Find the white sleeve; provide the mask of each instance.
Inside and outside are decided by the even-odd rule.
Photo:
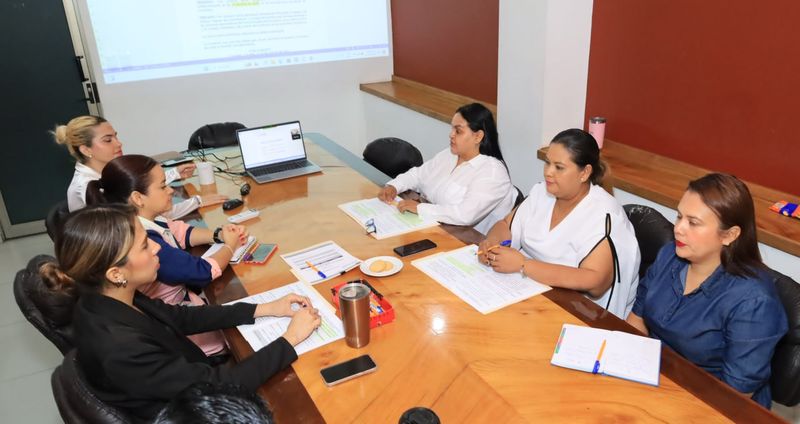
[[[88,182],[84,180],[82,183],[77,183],[73,181],[73,184],[70,185],[67,191],[67,196],[68,208],[70,212],[73,212],[80,209],[84,208],[86,205],[85,197],[86,195],[86,190]]]
[[[428,161],[423,163],[421,166],[412,168],[408,171],[399,175],[394,179],[386,183],[386,185],[391,185],[397,189],[398,194],[408,190],[413,190],[422,192],[422,183],[427,180],[442,160],[444,151],[438,154]]]
[[[417,206],[417,214],[424,219],[428,219],[450,224],[471,226],[477,224],[494,210],[507,196],[512,187],[508,174],[502,166],[493,166],[489,174],[478,174],[470,181],[463,199],[457,204],[432,204],[422,203]]]
[[[166,184],[169,184],[174,181],[181,179],[181,177],[177,167],[171,167],[166,169],[165,168],[165,172]]]
[[[176,204],[174,204],[172,209],[166,213],[163,214],[163,216],[171,220],[175,220],[187,215],[197,209],[200,205],[200,201],[199,196],[195,196]]]

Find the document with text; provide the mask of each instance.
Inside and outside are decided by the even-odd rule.
[[[477,256],[478,246],[470,245],[448,252],[444,252],[413,261],[412,264],[483,314],[487,314],[502,308],[550,290],[548,286],[522,276],[518,273],[504,274],[495,272],[492,268],[479,262]]]
[[[564,323],[551,360],[551,364],[563,367],[596,374],[602,374],[656,386],[659,384],[661,349],[661,344],[660,340],[650,338],[618,331],[613,331],[569,324]]]
[[[372,236],[379,240],[439,225],[438,221],[426,220],[422,219],[416,214],[409,212],[400,213],[396,206],[385,203],[377,198],[371,198],[350,202],[337,206],[359,224],[365,231],[369,231]],[[367,229],[368,220],[373,220],[374,227]],[[395,201],[402,201],[399,197]]]
[[[315,284],[337,277],[360,265],[361,260],[353,256],[333,241],[327,241],[304,249],[281,255],[282,259],[289,265],[293,274],[302,281]]]
[[[292,293],[305,296],[311,300],[312,306],[319,310],[321,318],[321,325],[307,339],[295,346],[295,350],[299,355],[324,345],[343,338],[344,334],[342,321],[335,315],[335,309],[313,288],[304,282],[296,282],[272,290],[257,294],[228,303],[232,304],[242,302],[258,304],[270,302]],[[290,317],[258,317],[253,325],[241,325],[237,327],[255,352],[283,335],[287,329],[291,319]]]

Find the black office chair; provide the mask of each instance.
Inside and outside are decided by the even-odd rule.
[[[57,236],[60,235],[63,225],[69,214],[68,204],[66,200],[63,200],[52,207],[49,211],[45,219],[45,226],[48,234],[51,240],[55,241]]]
[[[423,161],[422,155],[418,149],[408,142],[398,138],[390,137],[375,139],[367,145],[363,152],[363,159],[374,167],[392,178],[394,178],[414,167],[422,165]]]
[[[794,406],[800,403],[800,286],[792,279],[774,270],[769,270],[770,275],[774,278],[775,285],[782,304],[787,315],[789,331],[777,344],[771,363],[772,371],[770,382],[772,397],[774,401],[787,406]]]
[[[127,424],[133,422],[130,417],[118,409],[108,405],[96,397],[87,383],[85,377],[76,360],[76,350],[71,350],[65,356],[61,365],[55,369],[51,377],[51,384],[54,398],[60,414],[65,423]]]
[[[73,347],[73,335],[71,320],[75,299],[64,295],[55,295],[47,288],[39,275],[39,268],[44,262],[56,260],[52,257],[47,255],[38,255],[29,261],[28,266],[17,273],[13,284],[14,297],[24,317],[64,354]]]
[[[225,122],[223,123],[216,123],[205,125],[196,130],[190,137],[188,145],[188,150],[196,150],[204,148],[213,148],[237,145],[236,130],[246,128],[243,124],[236,122]]]
[[[514,186],[515,190],[516,190],[517,194],[514,205],[515,208],[521,204],[525,199],[526,197],[520,189],[516,186]]]
[[[622,206],[633,226],[639,246],[641,257],[639,272],[639,278],[644,277],[648,268],[654,262],[659,251],[664,245],[674,240],[673,224],[666,219],[663,215],[656,210],[647,206],[632,204]]]

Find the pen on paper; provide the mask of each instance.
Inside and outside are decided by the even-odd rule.
[[[324,279],[327,278],[325,274],[322,272],[315,266],[309,261],[306,261],[306,264],[314,271],[320,276]]]
[[[599,370],[600,364],[601,359],[606,345],[606,340],[604,339],[602,343],[596,359],[592,373],[597,374]]]
[[[494,245],[486,249],[486,251],[490,251],[498,247],[509,247],[511,244],[511,240],[505,240],[500,243],[501,244]],[[480,255],[484,253],[485,252],[480,250],[475,253],[476,255]]]

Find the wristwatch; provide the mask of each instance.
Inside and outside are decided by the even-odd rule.
[[[224,242],[220,237],[220,235],[222,231],[222,227],[218,227],[214,230],[213,235],[213,241],[216,243],[224,243]]]

